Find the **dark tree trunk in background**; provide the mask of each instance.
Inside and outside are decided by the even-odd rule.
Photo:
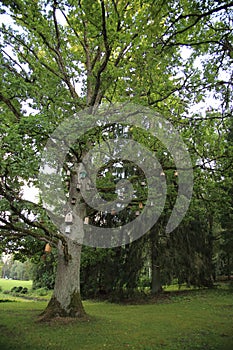
[[[152,228],[150,233],[151,253],[151,258],[152,274],[151,287],[151,291],[152,295],[154,295],[160,293],[162,290],[162,288],[160,276],[160,268],[158,258],[159,254],[158,245],[158,233],[156,229],[154,228]]]

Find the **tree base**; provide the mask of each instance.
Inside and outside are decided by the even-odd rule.
[[[87,318],[87,316],[82,304],[81,300],[80,295],[78,292],[74,292],[71,298],[71,301],[67,309],[63,308],[60,303],[56,298],[55,296],[52,297],[49,302],[45,310],[40,314],[39,319],[38,321],[42,322],[46,322],[50,321],[54,319],[61,318],[82,319]]]

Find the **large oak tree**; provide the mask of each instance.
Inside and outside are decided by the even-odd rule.
[[[205,150],[198,145],[198,137],[191,132],[198,121],[188,113],[188,108],[203,99],[208,91],[218,94],[220,102],[226,106],[223,118],[229,113],[229,99],[231,80],[229,76],[219,74],[228,70],[233,53],[232,48],[232,27],[231,18],[233,1],[176,1],[150,0],[129,2],[120,0],[98,1],[81,0],[77,1],[9,1],[1,1],[2,22],[1,27],[1,88],[0,95],[1,127],[0,204],[2,213],[0,217],[0,231],[3,247],[11,251],[26,249],[28,253],[38,249],[38,241],[47,242],[58,247],[58,266],[54,294],[44,314],[45,318],[60,316],[82,317],[85,313],[80,298],[79,274],[81,246],[60,232],[50,221],[40,202],[36,204],[23,198],[22,193],[23,185],[38,187],[38,174],[41,155],[49,136],[64,119],[87,107],[90,114],[95,112],[101,103],[109,103],[131,101],[145,106],[149,106],[170,120],[185,133],[185,138],[190,139],[195,159],[211,161],[211,157],[205,154]],[[74,166],[79,167],[85,154],[90,138],[90,134],[78,142],[71,158]],[[76,205],[80,215],[84,217],[86,208],[79,194]],[[102,130],[98,130],[92,136],[92,143],[100,142]],[[196,66],[198,56],[203,60],[200,70]],[[75,180],[71,173],[71,188]],[[216,118],[212,112],[210,119]],[[184,58],[185,51],[188,58]]]

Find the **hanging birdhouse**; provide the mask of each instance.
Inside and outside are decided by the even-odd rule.
[[[116,210],[114,209],[111,210],[111,215],[115,215],[116,214]]]
[[[80,171],[79,175],[80,179],[85,179],[87,175],[87,172],[85,170],[81,170],[83,171]]]
[[[66,174],[68,175],[66,176],[70,176],[71,174],[70,170],[67,170]]]
[[[141,201],[139,204],[139,208],[142,209],[143,207],[143,203]]]
[[[45,251],[46,253],[50,253],[51,251],[51,247],[49,243],[48,242],[45,246]]]
[[[65,219],[65,223],[68,224],[72,224],[73,220],[73,216],[71,212],[70,212],[66,214]]]
[[[175,171],[174,174],[174,176],[178,176],[178,171]]]
[[[160,174],[160,176],[165,176],[165,174],[163,170]]]
[[[70,225],[67,225],[65,229],[65,233],[68,234],[70,234],[71,230],[71,229]]]
[[[84,220],[84,224],[87,225],[89,224],[89,217],[85,217]]]
[[[135,215],[138,216],[140,215],[140,211],[136,211]]]
[[[146,182],[144,181],[142,181],[141,184],[142,186],[146,186]]]
[[[76,204],[76,199],[77,198],[73,197],[71,199],[71,204],[74,205]]]

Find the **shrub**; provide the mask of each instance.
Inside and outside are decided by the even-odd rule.
[[[10,294],[12,292],[9,290],[5,290],[4,289],[3,294]]]
[[[41,288],[36,291],[39,296],[46,296],[48,293],[48,289],[46,288]]]
[[[18,286],[16,286],[12,288],[11,291],[13,293],[21,293],[24,288],[21,286],[16,287]]]
[[[28,292],[28,288],[26,287],[24,287],[21,292],[23,294],[27,294]]]
[[[28,288],[20,286],[16,286],[12,288],[10,292],[13,293],[19,293],[26,294],[28,292]]]
[[[2,287],[0,285],[0,292],[2,292]]]

